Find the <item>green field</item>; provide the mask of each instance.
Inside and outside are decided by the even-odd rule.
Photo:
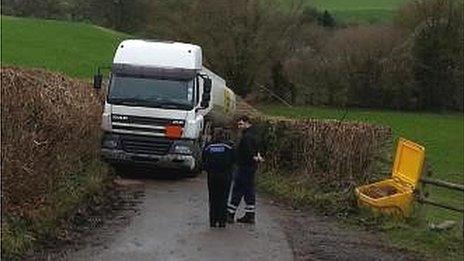
[[[74,77],[89,78],[93,75],[96,67],[101,65],[106,66],[111,64],[112,57],[119,41],[127,37],[126,35],[92,25],[81,23],[71,23],[58,21],[31,19],[1,16],[1,59],[2,65],[16,65],[25,67],[44,68],[55,71],[61,72]]]
[[[335,15],[335,19],[346,22],[353,22],[382,23],[391,20],[395,11],[409,0],[351,0],[347,1],[343,0],[312,0],[309,2],[321,10],[327,10]]]
[[[395,141],[400,136],[409,139],[425,146],[427,162],[429,163],[433,171],[433,178],[464,184],[464,115],[460,113],[439,114],[427,113],[412,113],[350,109],[347,114],[345,120],[350,120],[368,122],[388,126],[392,128]],[[259,108],[266,114],[297,118],[341,119],[346,111],[342,110],[323,108],[301,107],[290,108],[279,106],[264,106]],[[463,208],[463,193],[454,192],[430,187],[428,188],[431,198]],[[452,212],[439,209],[432,207],[427,207],[427,215],[430,220],[442,220],[452,218],[459,220],[462,216]]]
[[[391,20],[396,10],[401,6],[411,0],[303,0],[304,5],[313,6],[322,11],[327,10],[334,15],[335,19],[339,21],[346,22],[376,23],[383,23]],[[291,0],[279,0],[288,6]]]

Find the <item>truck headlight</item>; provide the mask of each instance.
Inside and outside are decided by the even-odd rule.
[[[101,129],[104,131],[108,131],[108,132],[112,130],[111,119],[110,114],[108,113],[103,113],[102,116]]]
[[[102,147],[107,148],[113,149],[118,147],[119,141],[119,136],[117,135],[109,134],[105,134],[103,138],[102,145]]]
[[[190,147],[185,145],[175,145],[173,151],[173,153],[178,154],[190,154],[188,155],[192,154],[192,151]]]

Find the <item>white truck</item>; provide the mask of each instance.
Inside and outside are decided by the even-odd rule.
[[[196,45],[176,42],[144,40],[126,40],[120,43],[116,51],[111,69],[106,99],[102,119],[101,127],[104,132],[101,147],[102,158],[118,169],[127,166],[135,167],[139,166],[182,170],[188,175],[193,175],[198,172],[201,158],[201,149],[208,140],[212,126],[225,124],[231,120],[235,111],[236,99],[234,92],[227,87],[225,81],[202,65],[202,49]],[[102,84],[102,75],[100,71],[94,77],[94,87],[100,89]]]

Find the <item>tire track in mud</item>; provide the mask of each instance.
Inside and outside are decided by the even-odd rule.
[[[284,230],[294,255],[294,259],[298,261],[309,260],[390,260],[394,261],[399,260],[420,260],[421,258],[411,253],[390,246],[386,240],[379,235],[371,232],[342,227],[334,218],[323,216],[307,210],[304,211],[292,209],[279,203],[278,212],[276,216]]]

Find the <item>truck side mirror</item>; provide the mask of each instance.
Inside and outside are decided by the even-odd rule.
[[[211,93],[212,85],[212,80],[210,78],[206,78],[205,80],[204,78],[203,89],[204,93],[209,93],[207,94]]]
[[[203,93],[202,97],[201,106],[203,108],[207,108],[209,105],[211,97],[211,94],[209,93]]]
[[[203,108],[207,108],[209,105],[211,98],[211,96],[212,82],[210,78],[206,78],[204,79],[203,88],[203,92],[201,106]]]
[[[103,78],[102,74],[95,74],[93,80],[93,85],[94,89],[101,89],[102,85],[102,78]]]

